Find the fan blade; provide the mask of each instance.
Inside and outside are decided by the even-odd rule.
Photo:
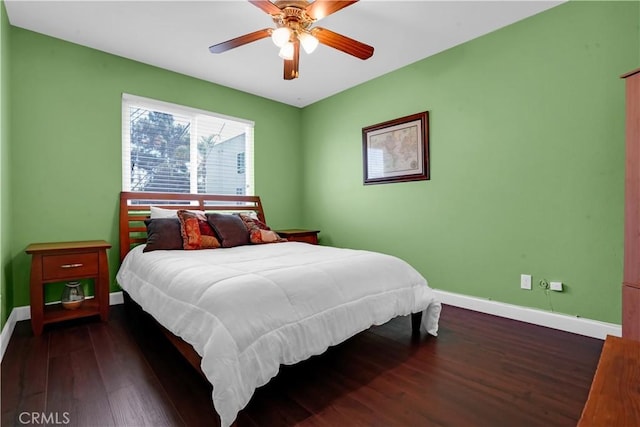
[[[240,46],[265,38],[271,36],[272,29],[268,28],[260,30],[223,42],[209,47],[210,53],[221,53]]]
[[[299,59],[300,45],[298,40],[293,41],[294,47],[293,59],[284,61],[284,80],[291,80],[297,78],[299,75]]]
[[[306,11],[309,16],[314,19],[318,20],[323,18],[357,2],[359,0],[349,1],[335,1],[321,0],[317,0],[307,6]]]
[[[369,58],[373,55],[374,49],[373,47],[360,42],[322,27],[316,27],[312,29],[311,34],[317,38],[319,42],[348,54],[364,60]]]
[[[277,15],[283,12],[282,11],[282,10],[274,4],[267,0],[249,0],[249,2],[262,10],[268,14],[273,15]]]

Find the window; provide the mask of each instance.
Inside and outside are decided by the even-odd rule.
[[[132,191],[228,194],[238,194],[239,188],[243,194],[253,195],[253,122],[224,116],[205,111],[131,95],[123,94],[122,103],[123,125],[122,143],[123,191]]]
[[[245,152],[240,152],[242,153],[237,153],[236,157],[237,173],[238,174],[245,174]]]

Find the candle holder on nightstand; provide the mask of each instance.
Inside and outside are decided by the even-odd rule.
[[[75,281],[70,282],[66,283],[62,293],[61,301],[62,307],[69,310],[73,310],[79,308],[85,300],[85,297],[81,282]]]

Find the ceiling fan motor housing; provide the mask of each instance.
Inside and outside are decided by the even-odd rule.
[[[281,14],[273,16],[274,22],[278,28],[283,27],[287,27],[293,31],[303,31],[308,29],[312,25],[315,20],[309,16],[305,10],[298,7],[288,6],[283,9]]]

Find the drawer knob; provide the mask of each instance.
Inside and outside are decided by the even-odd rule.
[[[76,268],[81,267],[84,265],[81,263],[75,263],[73,264],[64,264],[59,267],[64,268],[66,269],[69,268]]]

